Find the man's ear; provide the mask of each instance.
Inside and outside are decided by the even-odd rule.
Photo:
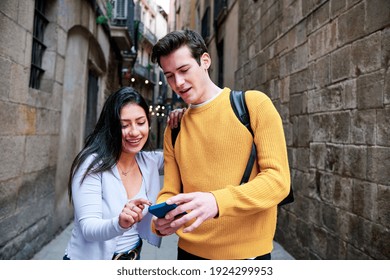
[[[209,66],[210,68],[211,63],[211,59],[210,55],[206,52],[204,53],[203,53],[200,59],[201,63],[201,66],[203,66],[205,70],[208,70]]]

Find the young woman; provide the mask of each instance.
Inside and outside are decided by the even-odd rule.
[[[94,131],[86,140],[85,146],[74,160],[71,169],[68,187],[70,198],[74,206],[74,226],[70,240],[66,249],[64,258],[73,260],[82,259],[139,259],[143,238],[151,244],[159,247],[162,239],[151,232],[150,227],[152,216],[148,212],[148,208],[155,200],[160,189],[159,172],[163,167],[163,153],[156,151],[143,151],[149,144],[149,129],[150,123],[148,106],[143,97],[132,88],[126,86],[109,96],[105,103]],[[182,114],[171,114],[171,126],[175,125]]]

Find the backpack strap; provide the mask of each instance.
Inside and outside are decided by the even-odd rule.
[[[231,91],[230,98],[231,105],[237,117],[241,122],[245,126],[246,126],[250,133],[254,136],[253,130],[251,129],[250,122],[250,115],[249,115],[245,100],[245,92],[239,91]],[[251,153],[243,176],[240,184],[246,183],[249,179],[252,168],[256,158],[256,147],[253,141]],[[280,206],[294,202],[294,195],[292,186],[290,186],[290,191],[287,197],[277,205]]]
[[[175,128],[171,129],[171,139],[173,148],[174,148],[177,137],[180,131],[180,123],[182,122],[178,122],[178,126]]]
[[[241,91],[231,91],[230,96],[230,100],[233,110],[237,117],[240,121],[249,131],[252,135],[252,137],[254,136],[253,131],[250,125],[250,118],[246,104],[245,99],[245,92]],[[251,173],[256,157],[256,148],[254,142],[252,142],[252,146],[251,151],[248,162],[241,180],[240,185],[248,182]]]

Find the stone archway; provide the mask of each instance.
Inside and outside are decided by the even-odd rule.
[[[69,30],[67,40],[64,68],[64,79],[62,100],[61,119],[58,150],[56,179],[55,186],[56,199],[55,208],[55,221],[59,227],[63,227],[68,224],[73,215],[73,211],[68,199],[68,191],[67,187],[71,163],[84,144],[85,118],[87,103],[88,75],[92,66],[95,72],[98,67],[101,76],[106,68],[102,53],[99,45],[92,35],[87,30],[80,26],[76,26]],[[98,94],[98,99],[102,97],[104,89],[100,88]],[[91,50],[93,45],[94,52]]]

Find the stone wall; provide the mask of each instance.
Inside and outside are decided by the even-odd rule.
[[[45,43],[47,47],[43,57],[44,75],[40,90],[29,88],[34,14],[34,0],[1,0],[0,8],[0,160],[0,259],[29,259],[69,223],[73,215],[72,209],[67,196],[67,181],[71,162],[83,143],[84,121],[87,80],[78,75],[73,82],[67,73],[88,73],[88,67],[93,63],[102,69],[101,74],[100,93],[104,94],[106,88],[112,89],[118,80],[117,71],[112,70],[117,67],[117,58],[113,56],[108,37],[96,23],[95,8],[91,1],[82,1],[76,0],[62,1],[46,0],[49,23],[45,31]],[[84,61],[72,61],[72,58],[82,52],[86,53]],[[75,110],[71,117],[76,121],[69,121],[69,116],[64,113]],[[74,39],[69,43],[69,30]],[[110,72],[106,74],[106,68],[110,68]]]
[[[55,152],[58,133],[59,109],[59,103],[47,98],[47,94],[39,95],[33,89],[30,93],[28,88],[30,68],[32,39],[32,26],[34,11],[34,1],[2,1],[0,5],[0,28],[2,36],[0,38],[0,146],[1,162],[0,169],[0,259],[23,259],[32,254],[35,246],[41,246],[54,229],[44,230],[52,221],[51,213],[53,208],[54,200]],[[23,9],[18,8],[23,4]],[[41,104],[46,101],[46,106]],[[52,96],[56,96],[55,92]]]
[[[296,203],[280,209],[276,238],[296,259],[390,259],[390,253],[390,35],[390,0],[246,0],[240,2],[239,68],[236,72],[236,88],[261,90],[271,97],[283,119],[288,148],[292,182],[296,197]]]

